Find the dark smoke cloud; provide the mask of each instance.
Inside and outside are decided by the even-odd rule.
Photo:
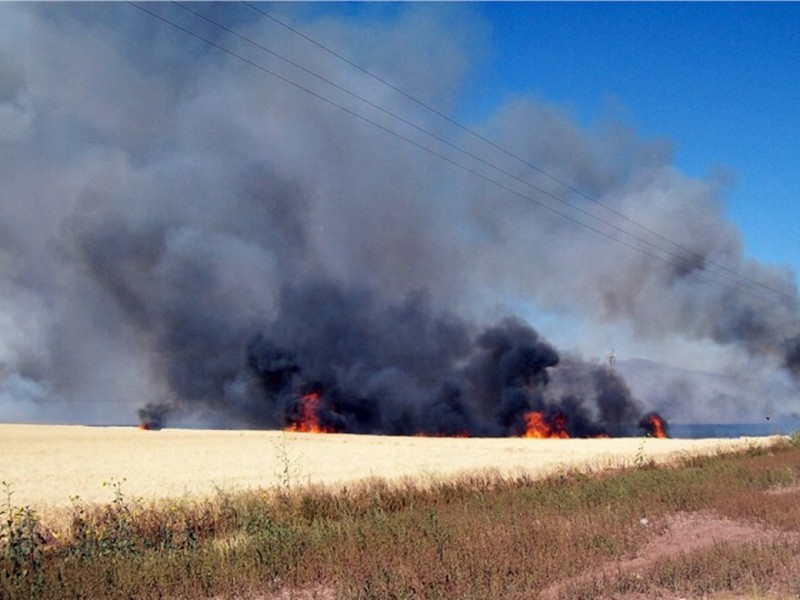
[[[281,427],[299,415],[302,396],[316,390],[332,428],[363,432],[498,435],[515,432],[527,410],[566,414],[571,435],[590,435],[636,423],[642,408],[616,373],[560,354],[522,319],[495,319],[508,299],[576,315],[589,324],[624,324],[646,341],[674,334],[736,347],[773,360],[798,376],[797,304],[768,302],[742,289],[705,284],[703,265],[721,264],[797,298],[794,274],[744,259],[739,233],[724,217],[721,183],[688,178],[674,169],[667,144],[642,140],[621,125],[582,129],[557,109],[526,98],[512,99],[487,118],[482,131],[539,166],[697,253],[691,261],[660,263],[609,242],[457,170],[122,4],[44,4],[0,5],[0,205],[0,419],[128,421],[140,406],[149,419],[163,397],[175,422]],[[485,50],[489,31],[469,6],[411,5],[379,17],[310,19],[301,26],[391,81],[443,109],[456,108],[473,64]],[[365,78],[237,6],[213,5],[217,19],[231,18],[248,36],[277,43],[290,58],[322,69],[342,84],[449,137],[456,135]],[[551,190],[555,184],[534,173],[519,174]],[[335,99],[365,113],[369,110],[332,91]],[[289,19],[304,12],[302,7],[280,6]],[[182,19],[180,9],[160,4],[157,8]],[[284,72],[306,85],[319,85],[302,75]]]
[[[795,336],[794,338],[788,339],[784,342],[785,360],[785,366],[796,378],[800,379],[800,336]]]
[[[162,428],[170,415],[176,408],[173,404],[166,402],[157,403],[155,402],[149,402],[136,411],[139,419],[140,427],[149,430],[158,430]]]
[[[398,305],[382,306],[378,295],[366,288],[343,288],[329,282],[314,282],[283,291],[275,317],[246,347],[246,371],[231,371],[230,378],[244,377],[244,402],[233,416],[230,401],[225,397],[226,381],[220,381],[216,393],[192,396],[192,389],[181,390],[177,383],[172,386],[195,403],[256,426],[279,427],[301,420],[304,397],[312,394],[319,399],[319,425],[326,430],[363,433],[450,435],[518,435],[525,431],[523,415],[533,410],[566,415],[566,425],[570,435],[587,436],[613,429],[618,432],[635,425],[640,410],[619,378],[605,369],[572,360],[572,368],[594,379],[590,390],[580,398],[562,398],[549,388],[549,370],[560,362],[558,352],[529,325],[510,317],[480,331],[466,322],[434,308],[426,294],[412,293]],[[595,423],[584,404],[599,416]]]

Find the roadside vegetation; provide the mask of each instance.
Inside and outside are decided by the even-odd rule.
[[[371,481],[338,489],[294,486],[288,477],[278,488],[231,494],[220,489],[214,497],[147,503],[125,495],[125,481],[108,482],[110,501],[105,505],[87,505],[75,497],[72,508],[51,522],[42,522],[32,509],[14,505],[13,482],[4,483],[4,501],[0,513],[0,598],[476,598],[645,598],[658,597],[785,598],[800,596],[800,441],[797,437],[768,448],[755,448],[734,454],[685,459],[674,466],[656,466],[643,454],[634,467],[600,474],[567,473],[540,479],[485,474],[427,483]],[[684,546],[670,540],[681,518],[690,541]],[[701,524],[718,524],[705,534]]]

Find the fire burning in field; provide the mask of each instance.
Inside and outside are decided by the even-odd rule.
[[[322,408],[322,397],[321,393],[316,391],[301,395],[299,402],[299,413],[298,418],[289,424],[284,430],[290,432],[317,433],[334,433],[337,431],[332,427],[322,424],[320,416]]]
[[[162,429],[165,420],[172,409],[172,406],[166,403],[149,403],[138,410],[139,423],[138,428],[144,431],[153,431]]]
[[[330,315],[346,312],[359,313],[342,327],[340,321],[315,323],[310,327],[292,312],[296,307],[316,302],[320,295],[313,293],[310,299],[301,293],[287,297],[279,321],[293,324],[290,331],[311,332],[299,341],[285,340],[280,344],[262,335],[249,340],[246,350],[246,372],[230,391],[247,425],[303,433],[350,433],[440,437],[516,437],[557,439],[638,436],[637,424],[651,436],[666,436],[666,425],[661,417],[639,420],[645,411],[619,374],[605,365],[587,363],[572,356],[562,361],[556,349],[526,323],[510,317],[483,329],[472,330],[456,320],[432,317],[424,304],[411,302],[386,315],[362,298],[352,308],[339,296],[340,307]],[[174,401],[148,404],[139,411],[140,422],[147,428],[159,429],[169,415],[182,412],[187,402]],[[394,344],[395,337],[385,335],[386,324],[399,320],[416,328],[409,337],[420,344]],[[335,287],[321,296],[336,299]],[[319,336],[319,332],[330,332],[331,339]]]
[[[549,414],[542,411],[531,411],[523,415],[525,426],[525,431],[521,437],[530,438],[555,438],[566,439],[570,437],[566,429],[566,416],[559,411]]]
[[[323,390],[317,387],[314,391],[293,395],[295,399],[285,417],[286,421],[284,430],[288,432],[327,434],[348,431],[345,422]],[[543,410],[532,410],[519,414],[519,420],[504,434],[518,437],[537,439],[601,438],[612,437],[605,431],[571,423],[568,415],[557,406],[550,406]],[[415,433],[415,437],[463,438],[497,436],[468,428],[449,428],[421,430]],[[639,421],[639,426],[649,437],[668,438],[666,421],[656,412],[650,412]],[[138,428],[146,430],[153,428],[150,422],[142,422]],[[629,433],[618,433],[615,435],[632,435]]]
[[[648,436],[656,438],[666,438],[668,437],[666,421],[656,412],[651,412],[644,416],[638,425],[645,430]]]

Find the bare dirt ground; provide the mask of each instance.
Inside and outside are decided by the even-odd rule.
[[[337,485],[372,477],[395,479],[409,476],[420,481],[489,469],[510,475],[524,473],[539,475],[570,469],[596,470],[634,464],[638,460],[670,461],[677,457],[772,443],[775,438],[756,438],[691,440],[638,438],[600,439],[522,439],[518,438],[466,439],[287,433],[272,431],[177,430],[144,431],[131,427],[97,427],[0,424],[0,479],[12,485],[15,505],[30,505],[41,512],[69,505],[71,496],[79,496],[83,502],[108,502],[114,497],[109,482],[120,482],[126,496],[150,499],[214,493],[216,489],[232,490],[282,485],[288,475],[293,485],[312,483]]]
[[[723,543],[744,544],[754,542],[766,543],[789,538],[791,534],[757,527],[754,525],[716,516],[713,514],[682,513],[668,516],[663,523],[643,521],[642,526],[654,529],[654,538],[637,555],[626,560],[613,562],[599,566],[579,579],[602,577],[612,578],[620,574],[638,576],[661,559],[674,557]],[[541,600],[556,600],[567,585],[576,581],[562,581],[542,593]],[[736,600],[754,597],[729,595],[712,596],[715,600]],[[627,594],[619,597],[619,600],[644,600],[645,596],[638,594]],[[665,593],[663,598],[688,599],[674,594]],[[776,592],[771,598],[795,597]]]
[[[612,578],[621,575],[646,576],[646,570],[662,559],[675,557],[711,547],[716,544],[741,544],[760,543],[767,544],[782,541],[797,541],[798,533],[766,528],[762,525],[721,517],[712,513],[679,513],[668,516],[660,522],[643,519],[641,525],[654,531],[652,540],[634,556],[623,560],[599,565],[591,571],[572,581],[561,581],[541,594],[541,600],[555,600],[569,584],[585,579],[604,577]],[[778,600],[798,598],[798,590],[777,579],[766,594],[726,593],[701,596],[702,600]],[[640,594],[627,594],[618,596],[616,600],[645,600],[652,598],[690,600],[690,596],[680,596],[665,590],[662,595],[648,596]],[[769,496],[791,496],[800,501],[800,486],[794,485],[774,488],[765,492]],[[791,564],[785,566],[791,572],[800,572],[800,556],[795,556]]]

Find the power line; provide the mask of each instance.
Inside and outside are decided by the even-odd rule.
[[[792,294],[779,290],[730,268],[710,260],[699,253],[640,223],[567,182],[555,176],[462,123],[457,120],[367,69],[359,65],[345,56],[258,7],[253,2],[244,1],[245,5],[312,44],[387,87],[484,143],[585,199],[597,205],[651,235],[690,255],[695,260],[699,260],[724,272],[783,297],[794,303],[798,302],[797,298]],[[688,261],[687,259],[673,255],[677,258]],[[626,235],[634,236],[626,231]],[[652,246],[651,242],[645,242]]]
[[[132,2],[127,2],[132,6],[183,32],[296,88],[392,135],[432,155],[501,189],[526,200],[565,219],[582,226],[610,240],[639,252],[651,258],[669,264],[669,260],[616,237],[536,199],[507,186],[478,171],[436,151],[340,104],[229,49],[160,15]],[[578,208],[546,191],[532,186],[543,194],[567,205],[623,233],[675,258],[685,261],[685,259],[659,247],[620,228]],[[706,269],[704,277],[694,274],[695,279],[700,282],[711,282],[746,295],[761,301],[772,302],[770,299],[725,283],[716,279],[707,279],[709,275],[718,277],[719,275]],[[434,134],[428,134],[435,138]],[[205,17],[207,21],[213,22]],[[465,152],[456,147],[460,151]]]
[[[322,76],[301,65],[221,24],[207,16],[192,9],[179,2],[172,2],[177,6],[210,23],[265,52],[335,88],[426,135],[439,142],[481,163],[518,182],[599,222],[655,249],[666,253],[681,260],[686,260],[679,256],[672,254],[647,240],[636,236],[615,224],[605,220],[544,189],[529,182],[495,164],[488,161],[472,153],[433,133],[405,118]]]
[[[596,215],[575,204],[548,191],[467,150],[431,132],[411,121],[381,106],[313,71],[293,61],[199,12],[198,12],[179,2],[173,2],[173,4],[229,33],[251,45],[300,70],[366,104],[445,145],[485,165],[533,190],[569,207],[576,211],[633,239],[684,262],[691,267],[687,259],[662,248],[651,241],[633,234],[623,228]]]
[[[567,220],[584,227],[608,239],[656,260],[670,264],[670,260],[617,237],[508,186],[482,173],[383,125],[302,85],[207,38],[133,2],[126,2],[131,6],[267,74],[357,118],[474,176],[511,194],[515,195]],[[508,174],[512,177],[545,195],[572,208],[628,236],[672,257],[682,261],[687,260],[621,228],[579,208],[547,191]],[[701,282],[711,282],[746,295],[761,301],[770,302],[775,301],[740,288],[740,282],[735,282],[738,286],[733,286],[716,279],[708,279],[707,276],[721,277],[706,268],[703,276],[694,274],[695,280]],[[413,124],[408,123],[417,129],[465,154],[471,155],[465,151]],[[380,110],[404,122],[403,118],[376,106]],[[305,68],[298,67],[320,79],[325,80]],[[474,158],[490,166],[494,166],[480,158]],[[213,20],[203,16],[202,18],[217,25]],[[258,43],[246,40],[259,48]],[[268,50],[272,54],[278,56],[274,51]],[[351,96],[360,97],[348,91]],[[235,34],[242,39],[247,39],[242,36]],[[220,26],[224,31],[229,29]]]
[[[525,180],[501,167],[482,158],[464,149],[387,109],[295,62],[203,14],[196,11],[179,2],[172,2],[177,6],[227,32],[253,46],[380,111],[451,148],[548,197],[567,206],[580,213],[660,252],[664,253],[684,263],[689,271],[694,271],[695,267],[690,260],[660,246],[594,214],[575,204]],[[540,169],[507,151],[502,150],[533,168],[613,213],[621,216],[635,225],[677,246],[665,237],[638,224],[621,213],[587,196],[578,190],[545,173]],[[267,16],[306,39],[319,46],[393,89],[399,89],[348,60],[337,53],[319,44],[304,34],[252,6],[250,7]],[[707,275],[727,280],[738,285],[743,284],[730,276],[709,270],[705,265],[706,259],[698,253],[686,250],[703,263]],[[414,100],[437,114],[442,114],[416,99]],[[482,139],[480,135],[458,124],[465,130]],[[767,286],[754,281],[754,284],[771,291]],[[722,269],[735,274],[731,269]],[[788,294],[783,293],[789,298],[794,299]],[[456,122],[444,115],[449,121]],[[400,90],[406,96],[410,96]]]

